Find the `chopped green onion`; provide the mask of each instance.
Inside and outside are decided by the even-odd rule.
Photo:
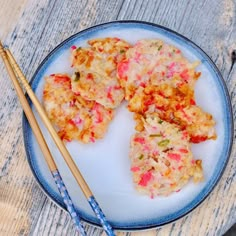
[[[120,50],[120,53],[125,53],[125,50]]]
[[[161,140],[163,141],[158,142],[158,146],[163,147],[167,146],[169,144],[170,140],[168,139],[164,139],[166,140]]]
[[[158,123],[161,124],[163,123],[163,120],[159,120]]]
[[[162,49],[162,45],[161,44],[158,48],[158,52],[159,51]]]
[[[75,50],[77,51],[81,50],[81,47],[79,47]]]
[[[138,158],[139,160],[143,159],[144,155],[142,153]]]

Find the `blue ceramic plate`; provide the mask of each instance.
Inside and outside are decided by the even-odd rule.
[[[118,37],[133,43],[140,39],[155,38],[161,39],[180,48],[185,56],[191,61],[197,60],[201,62],[197,70],[203,72],[196,85],[195,91],[197,104],[212,115],[216,121],[217,140],[194,145],[192,149],[195,157],[203,159],[203,165],[205,181],[199,184],[189,183],[179,192],[166,197],[159,197],[151,199],[138,193],[133,187],[128,154],[130,137],[134,132],[134,122],[132,116],[128,111],[125,103],[117,109],[115,116],[104,139],[98,141],[94,144],[82,144],[75,141],[68,143],[67,147],[107,217],[115,229],[130,230],[146,229],[163,225],[176,220],[190,212],[195,208],[210,194],[222,175],[229,157],[232,143],[232,134],[233,130],[231,104],[225,84],[220,73],[212,61],[201,49],[188,39],[166,28],[154,24],[134,21],[120,21],[107,23],[89,28],[74,35],[60,44],[46,57],[37,70],[32,79],[32,87],[41,102],[45,76],[54,73],[72,73],[69,58],[71,45],[84,46],[89,39],[101,37]],[[24,116],[23,123],[25,146],[30,167],[40,185],[50,198],[65,210],[65,206],[55,184],[26,118]],[[38,117],[33,106],[32,107],[52,153],[78,212],[85,221],[95,225],[99,224],[82,193],[47,131]]]

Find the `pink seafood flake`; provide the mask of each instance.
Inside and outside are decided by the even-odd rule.
[[[90,137],[90,142],[95,143],[95,141],[96,141],[94,137]]]
[[[132,172],[136,172],[140,170],[140,168],[136,166],[135,166],[130,169]]]
[[[182,160],[181,159],[181,155],[180,154],[172,153],[168,153],[168,157],[171,159],[178,161]]]
[[[117,72],[119,77],[122,78],[124,77],[124,74],[128,71],[129,67],[129,61],[124,61],[126,62],[122,61],[124,62],[119,63],[117,67]]]
[[[140,61],[141,55],[140,53],[136,52],[135,55],[134,60],[138,63]]]
[[[101,113],[97,111],[97,118],[96,123],[102,123],[103,121],[103,117]]]
[[[147,172],[141,175],[141,179],[138,184],[141,186],[145,186],[143,187],[147,186],[148,182],[150,181],[152,177],[152,173],[149,171],[147,171]]]
[[[54,78],[54,82],[57,83],[63,83],[70,82],[70,78],[67,76],[62,75],[60,76],[61,75],[56,75]]]
[[[135,137],[134,140],[134,142],[137,142],[141,144],[145,144],[145,139],[142,137]]]
[[[182,148],[178,150],[182,153],[186,153],[190,152],[186,149]]]
[[[188,70],[187,69],[183,70],[180,74],[180,76],[183,80],[188,81],[190,77],[189,78]]]
[[[112,87],[111,85],[108,89],[107,96],[108,99],[112,102],[114,102],[114,100],[112,96]]]
[[[74,124],[78,125],[82,124],[83,120],[78,116],[76,116],[73,120]]]

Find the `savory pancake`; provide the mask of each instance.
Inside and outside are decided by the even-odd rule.
[[[71,88],[71,79],[68,75],[64,74],[55,74],[45,78],[46,83],[45,84],[43,94],[43,98],[44,106],[49,118],[56,127],[58,131],[58,133],[62,140],[69,141],[73,139],[81,141],[85,143],[93,142],[97,139],[103,138],[107,130],[109,124],[112,119],[113,115],[113,110],[105,108],[101,105],[93,101],[87,101],[83,98],[81,96],[75,95]]]
[[[194,160],[189,141],[189,137],[187,131],[181,131],[177,125],[160,120],[157,114],[153,113],[148,115],[144,121],[144,131],[135,134],[131,139],[130,157],[131,163],[131,170],[133,177],[133,179],[136,189],[141,192],[148,195],[152,198],[161,195],[166,196],[173,192],[179,192],[183,186],[187,184],[192,177],[195,182],[203,181],[203,175],[201,163],[201,160]]]
[[[212,116],[208,113],[204,111],[199,107],[195,104],[194,94],[193,90],[188,87],[190,86],[183,85],[177,88],[172,87],[168,84],[160,84],[162,85],[156,86],[147,85],[147,87],[137,89],[134,95],[129,102],[128,109],[132,112],[145,116],[149,113],[153,113],[154,112],[158,114],[159,118],[168,122],[173,123],[179,126],[181,130],[185,130],[189,132],[191,142],[198,143],[204,141],[208,139],[215,139],[216,135],[214,127],[215,126],[215,122]],[[142,130],[142,126],[138,125],[138,131]],[[136,120],[140,120],[140,117],[136,116]],[[140,121],[136,121],[140,124]]]
[[[134,95],[137,88],[141,87],[145,87],[148,85],[159,85],[163,83],[167,83],[172,85],[174,87],[183,86],[181,85],[187,84],[193,89],[195,82],[201,74],[195,71],[195,67],[199,64],[197,62],[191,63],[184,57],[179,49],[171,45],[164,43],[160,40],[155,39],[139,40],[135,45],[126,52],[126,58],[118,64],[118,68],[117,72],[120,82],[122,86],[125,90],[125,99],[127,100],[131,99]]]
[[[72,67],[74,67],[76,71],[72,79],[72,90],[77,94],[79,94],[86,99],[95,101],[101,104],[107,108],[115,108],[121,103],[124,98],[124,90],[120,85],[118,80],[116,71],[117,69],[117,63],[125,58],[125,53],[130,46],[128,43],[123,40],[116,38],[106,38],[104,39],[96,39],[88,41],[88,44],[92,47],[80,48],[82,47],[77,48],[72,51]]]

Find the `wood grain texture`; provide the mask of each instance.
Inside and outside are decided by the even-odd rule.
[[[15,25],[15,22],[17,22],[23,11],[28,0],[23,0],[19,1],[17,0],[13,0],[9,1],[1,0],[0,3],[1,4],[0,11],[1,26],[0,33],[0,37],[3,38],[4,38],[11,32]]]
[[[231,69],[231,51],[236,48],[236,4],[234,0],[188,0],[170,0],[164,1],[156,0],[102,0],[98,1],[94,0],[70,1],[42,0],[38,1],[30,0],[13,0],[10,5],[7,0],[0,0],[1,4],[0,13],[0,38],[11,47],[11,50],[29,80],[44,57],[57,45],[66,38],[79,31],[90,26],[108,21],[129,19],[147,21],[159,24],[175,30],[189,38],[205,50],[219,68],[227,84],[231,97],[234,116],[234,121],[236,116],[236,64]],[[36,183],[31,173],[26,160],[21,127],[21,108],[11,84],[3,67],[3,63],[0,60],[0,85],[1,89],[0,98],[0,146],[0,235],[78,235],[67,213],[62,210],[47,198]],[[167,225],[159,229],[133,233],[116,232],[120,235],[161,235],[221,235],[227,231],[232,224],[236,222],[236,206],[235,202],[236,196],[236,145],[234,141],[231,157],[223,176],[213,191],[203,204],[190,214],[172,224]],[[86,224],[87,235],[105,235],[102,230]]]

